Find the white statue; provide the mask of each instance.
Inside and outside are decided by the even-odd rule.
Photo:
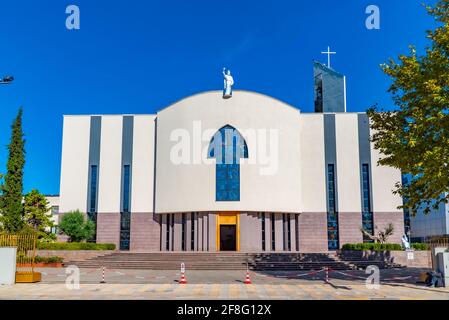
[[[410,250],[410,244],[408,239],[406,235],[405,234],[403,235],[401,240],[403,245],[405,249],[406,250]]]
[[[226,68],[223,68],[224,83],[224,87],[223,98],[228,99],[232,97],[232,87],[234,84],[234,80],[231,74],[231,71],[229,70],[226,71]]]

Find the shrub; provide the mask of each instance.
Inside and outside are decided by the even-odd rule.
[[[412,243],[411,246],[412,249],[419,251],[426,251],[430,250],[430,246],[428,244],[424,243]]]
[[[356,244],[347,244],[343,245],[342,250],[361,251],[367,250],[376,251],[401,251],[403,250],[401,245],[399,244],[383,243],[360,243]]]
[[[62,263],[64,259],[62,257],[54,256],[46,257],[36,256],[34,260],[36,264],[37,263]]]
[[[70,242],[79,242],[91,238],[95,233],[95,224],[89,219],[85,220],[85,215],[78,210],[70,212],[63,215],[61,221],[59,225],[60,230],[65,234],[70,237]]]
[[[115,244],[107,244],[87,243],[79,243],[75,242],[67,243],[58,242],[52,243],[44,242],[40,242],[37,244],[37,248],[41,250],[115,250]]]

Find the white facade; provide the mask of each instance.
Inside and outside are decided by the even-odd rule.
[[[278,100],[255,92],[236,91],[231,99],[223,99],[221,91],[212,91],[188,97],[152,115],[65,116],[61,173],[60,213],[78,209],[85,212],[94,212],[99,215],[98,235],[102,239],[117,242],[116,232],[120,234],[120,214],[125,210],[128,200],[131,217],[131,228],[146,214],[154,217],[146,232],[157,233],[151,241],[161,241],[150,248],[181,249],[178,240],[167,239],[181,230],[179,226],[186,218],[186,225],[202,232],[194,237],[203,238],[201,248],[211,250],[217,242],[213,239],[221,213],[239,213],[240,238],[240,247],[249,250],[261,250],[262,213],[266,214],[266,229],[271,228],[271,213],[275,214],[272,227],[277,230],[275,243],[284,242],[284,247],[308,248],[307,228],[321,228],[326,225],[326,214],[329,209],[329,163],[335,166],[335,193],[336,211],[351,220],[352,225],[360,225],[363,206],[362,164],[369,165],[370,211],[381,226],[391,217],[400,230],[401,198],[391,193],[395,183],[401,180],[400,172],[394,169],[376,166],[379,155],[369,143],[370,130],[366,113],[304,114],[297,109]],[[232,126],[242,135],[247,145],[248,157],[240,162],[239,201],[216,201],[216,159],[210,158],[208,153],[212,137],[224,126]],[[318,233],[325,249],[327,230]],[[287,246],[282,234],[287,229],[290,238]],[[357,234],[344,240],[361,241],[361,236]],[[271,243],[270,236],[266,235],[265,243]],[[136,236],[135,243],[146,240]],[[106,224],[114,226],[112,231],[108,230]],[[348,232],[341,225],[340,233]],[[94,166],[97,176],[92,177]],[[135,233],[144,232],[134,228]],[[403,233],[398,232],[398,241]]]

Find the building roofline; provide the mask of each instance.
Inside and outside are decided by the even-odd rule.
[[[203,91],[195,93],[177,100],[174,102],[159,110],[157,113],[159,113],[185,100],[190,99],[197,96],[206,94],[211,93],[220,93],[220,94],[224,91],[220,90],[206,90],[208,91]],[[283,101],[279,99],[259,92],[249,90],[245,90],[241,89],[243,90],[233,90],[233,93],[237,93],[240,92],[253,94],[257,95],[277,101],[283,104],[288,107],[292,108],[301,113],[301,109]]]

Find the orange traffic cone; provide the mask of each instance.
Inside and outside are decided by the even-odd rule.
[[[246,276],[244,283],[248,285],[251,284],[252,284],[250,277],[249,271],[247,271]]]
[[[182,272],[180,281],[178,282],[181,284],[187,284],[187,280],[186,279],[185,274],[186,273]]]

